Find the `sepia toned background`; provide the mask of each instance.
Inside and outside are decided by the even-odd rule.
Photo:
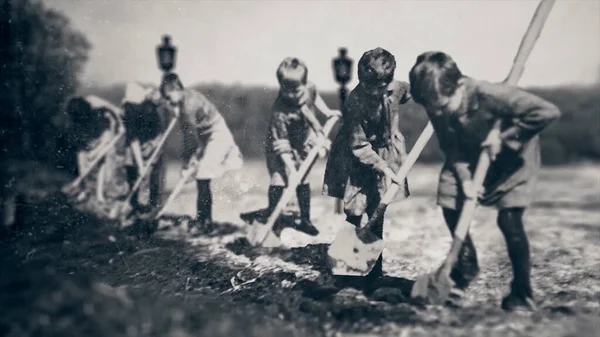
[[[594,336],[599,329],[597,318],[600,313],[600,81],[600,2],[595,0],[558,0],[530,57],[519,85],[558,105],[563,116],[541,134],[543,164],[536,199],[525,215],[526,230],[531,242],[533,283],[540,310],[533,314],[505,314],[498,306],[510,283],[511,269],[493,209],[478,209],[471,231],[480,259],[482,273],[467,293],[462,309],[421,305],[410,300],[408,294],[416,275],[434,270],[446,256],[451,240],[434,199],[442,157],[434,136],[408,176],[412,197],[390,205],[385,219],[384,284],[371,293],[354,287],[337,289],[327,268],[327,248],[343,222],[343,215],[335,214],[333,199],[320,195],[325,159],[319,161],[308,177],[312,191],[312,219],[320,234],[315,238],[287,228],[280,237],[288,248],[272,250],[249,246],[239,214],[266,206],[268,177],[262,151],[272,104],[277,94],[276,67],[285,56],[296,56],[307,62],[310,76],[331,108],[339,109],[338,83],[334,79],[332,60],[344,46],[355,63],[348,90],[356,86],[356,63],[364,51],[381,46],[396,55],[396,79],[404,81],[419,52],[439,49],[452,55],[465,75],[494,82],[503,81],[538,2],[485,0],[326,1],[0,0],[0,127],[2,202],[16,197],[18,228],[8,234],[0,229],[0,336],[186,336]],[[122,230],[119,223],[74,208],[57,191],[76,174],[76,154],[66,132],[69,122],[63,107],[72,96],[94,94],[119,106],[128,80],[157,86],[162,74],[156,58],[156,48],[167,33],[178,50],[175,71],[187,86],[203,92],[224,116],[245,158],[244,168],[212,181],[215,222],[192,238],[185,226],[195,211],[196,188],[191,182],[167,211],[167,229],[155,232]],[[404,109],[400,127],[410,148],[428,121],[423,108],[411,102]],[[168,165],[164,196],[170,193],[180,177],[181,137],[177,129],[167,143]]]

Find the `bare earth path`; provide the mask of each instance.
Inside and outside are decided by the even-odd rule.
[[[423,306],[405,297],[416,275],[431,271],[439,265],[449,249],[450,239],[434,199],[439,166],[418,166],[408,175],[412,197],[388,208],[384,237],[387,243],[384,259],[385,279],[374,289],[364,289],[358,284],[336,284],[326,268],[326,246],[334,237],[341,217],[333,214],[333,200],[320,196],[322,165],[316,167],[310,176],[313,193],[313,219],[321,234],[315,238],[286,228],[281,239],[292,248],[284,250],[269,250],[249,247],[243,239],[245,226],[238,218],[239,213],[265,207],[267,174],[263,163],[247,163],[244,170],[213,182],[215,225],[197,237],[190,237],[182,226],[165,228],[150,238],[116,230],[116,224],[89,218],[53,204],[30,214],[38,229],[3,243],[3,259],[0,277],[2,292],[0,331],[13,331],[6,336],[30,336],[48,326],[71,334],[38,334],[42,336],[81,335],[74,332],[87,327],[89,336],[112,336],[118,330],[129,336],[279,336],[368,336],[383,335],[418,336],[595,336],[600,328],[597,318],[600,313],[600,173],[598,167],[586,166],[544,169],[540,183],[538,201],[526,214],[526,227],[531,243],[534,285],[541,309],[533,314],[505,314],[499,308],[499,301],[509,288],[510,269],[503,238],[495,224],[495,213],[490,209],[479,209],[471,232],[478,250],[482,271],[467,294],[463,309]],[[169,211],[174,215],[194,214],[195,196],[191,183]],[[56,308],[65,306],[66,297],[77,303],[78,321]],[[61,223],[60,230],[42,230],[44,222],[53,221],[46,209],[52,209]],[[167,177],[167,186],[173,188],[178,178],[177,166],[172,166]],[[236,284],[257,277],[255,282],[233,289],[231,279],[237,274]],[[51,281],[43,282],[31,276],[34,271]],[[23,317],[24,300],[28,300],[27,319]],[[74,275],[81,275],[77,282],[73,281]]]

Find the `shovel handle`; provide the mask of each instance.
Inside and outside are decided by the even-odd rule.
[[[193,170],[188,170],[185,175],[181,178],[176,186],[169,196],[169,197],[163,206],[154,218],[157,219],[161,217],[163,215],[167,208],[172,203],[182,190],[191,176],[192,176],[194,172]]]
[[[147,164],[143,169],[141,175],[137,179],[126,200],[125,203],[129,203],[134,194],[139,188],[143,180],[148,173],[151,167],[153,166],[154,162],[158,156],[166,142],[166,140],[175,126],[176,122],[177,122],[177,118],[173,118],[168,127],[165,133],[161,139],[155,150],[152,154]]]
[[[420,135],[410,152],[407,156],[396,174],[397,180],[404,181],[410,171],[416,162],[425,147],[432,136],[434,132],[431,122],[428,123]],[[381,204],[387,205],[391,202],[398,191],[400,186],[396,184],[392,184],[381,200]]]
[[[424,129],[399,169],[396,175],[399,181],[404,181],[410,170],[413,167],[421,153],[427,144],[434,132],[431,122],[429,122]],[[366,225],[359,229],[360,232],[369,232],[371,229],[383,215],[387,206],[393,199],[396,194],[399,190],[400,186],[396,184],[392,184],[384,195],[380,203],[368,221]]]
[[[541,0],[538,6],[531,22],[522,40],[515,58],[510,72],[504,83],[511,85],[516,85],[523,72],[526,61],[533,49],[534,45],[540,34],[546,20],[554,4],[555,0]],[[452,266],[457,259],[458,253],[467,234],[477,205],[477,199],[467,199],[464,203],[454,235],[453,243],[448,257],[447,266]],[[483,183],[490,165],[491,161],[488,155],[487,151],[483,151],[479,159],[473,179],[474,186],[480,191],[483,187]],[[496,121],[494,128],[500,128],[500,121]]]
[[[273,227],[290,198],[294,195],[295,189],[306,176],[315,162],[319,151],[321,150],[321,146],[314,146],[311,150],[297,171],[290,175],[288,182],[288,187],[286,188],[273,212],[269,217],[266,225],[269,229]],[[329,119],[326,123],[323,129],[324,133],[328,136],[336,123],[340,118],[336,116]],[[264,242],[265,236],[260,243]]]
[[[538,6],[530,24],[520,44],[511,69],[509,74],[505,80],[504,83],[511,85],[516,85],[524,71],[525,65],[528,58],[535,45],[537,40],[541,34],[542,30],[556,0],[541,0]]]
[[[471,222],[475,212],[477,204],[477,198],[467,199],[463,204],[457,226],[454,232],[452,245],[445,264],[444,265],[446,269],[451,268],[455,263],[465,238],[469,230]],[[483,187],[483,183],[490,165],[491,161],[487,151],[483,151],[480,156],[473,179],[473,183],[479,192]],[[492,130],[500,128],[500,122],[496,121]]]
[[[109,142],[105,147],[100,150],[99,154],[82,174],[79,175],[75,180],[64,187],[63,190],[69,190],[74,188],[78,186],[95,168],[107,154],[116,144],[123,137],[125,133],[120,133]]]

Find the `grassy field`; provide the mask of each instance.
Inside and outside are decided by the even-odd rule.
[[[239,213],[266,206],[267,173],[263,162],[247,162],[243,171],[230,173],[213,182],[215,224],[196,237],[190,236],[181,225],[168,227],[148,238],[118,230],[118,224],[76,213],[42,196],[29,216],[33,227],[3,244],[1,280],[3,317],[0,321],[0,335],[5,331],[7,336],[62,336],[68,330],[70,335],[103,336],[380,336],[595,336],[599,328],[600,299],[600,175],[597,166],[575,166],[543,169],[538,189],[538,199],[526,214],[526,228],[531,245],[535,296],[539,301],[539,311],[532,314],[506,314],[499,309],[501,297],[507,293],[511,272],[503,238],[495,223],[495,213],[490,209],[479,209],[471,231],[480,259],[481,273],[468,292],[462,309],[421,305],[406,298],[414,277],[438,267],[450,247],[450,238],[434,199],[439,166],[416,166],[408,176],[412,195],[408,200],[389,205],[385,226],[384,277],[375,289],[336,284],[328,272],[326,251],[343,218],[333,213],[333,200],[320,195],[323,163],[315,167],[310,177],[313,194],[313,219],[321,234],[315,238],[288,228],[280,236],[289,249],[252,248],[243,238],[247,227],[238,218]],[[191,183],[168,211],[175,222],[182,215],[194,213],[195,194]],[[177,183],[179,167],[172,163],[167,174],[167,191]],[[258,276],[255,282],[233,289],[231,279],[238,283]]]

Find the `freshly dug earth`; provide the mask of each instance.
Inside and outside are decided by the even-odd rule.
[[[533,278],[541,309],[533,314],[504,314],[497,303],[508,287],[510,268],[501,238],[493,226],[493,215],[482,213],[477,221],[489,227],[474,226],[473,236],[480,253],[482,273],[467,294],[463,308],[428,306],[410,300],[408,294],[416,274],[433,270],[439,264],[449,245],[447,232],[440,231],[439,219],[430,197],[420,199],[417,187],[411,202],[391,207],[387,213],[399,221],[387,226],[385,237],[389,242],[384,257],[385,278],[368,287],[359,279],[334,277],[328,273],[327,244],[317,242],[301,247],[286,249],[251,248],[237,223],[216,223],[192,237],[185,231],[186,217],[170,218],[172,226],[153,234],[137,226],[120,231],[119,224],[73,210],[59,194],[32,193],[19,208],[23,211],[23,227],[4,238],[0,246],[0,336],[327,336],[361,334],[365,335],[441,336],[593,336],[600,327],[596,321],[600,310],[600,253],[596,245],[600,239],[600,224],[594,214],[600,199],[590,188],[589,176],[581,174],[578,181],[588,192],[579,189],[576,201],[560,200],[551,193],[546,194],[552,204],[539,203],[530,212],[528,226],[534,260]],[[327,242],[336,233],[323,223],[316,222]],[[581,198],[596,206],[583,211]],[[545,178],[560,182],[560,171]]]

